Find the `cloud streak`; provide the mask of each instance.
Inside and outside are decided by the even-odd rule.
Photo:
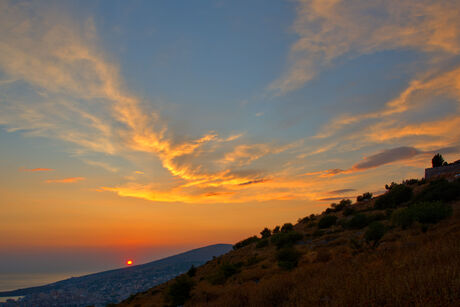
[[[45,181],[45,183],[74,183],[85,180],[85,178],[83,177],[69,177],[71,178],[55,179],[50,179]]]
[[[37,172],[50,171],[54,171],[54,169],[46,168],[34,168],[30,169],[24,168],[20,168],[19,171],[24,172]]]
[[[245,144],[241,133],[222,138],[215,131],[210,131],[199,137],[178,137],[152,108],[126,89],[118,67],[98,46],[98,35],[91,17],[80,24],[62,12],[57,13],[45,10],[34,3],[18,3],[3,0],[0,4],[0,69],[9,79],[25,86],[27,92],[17,91],[12,88],[0,94],[0,125],[6,126],[8,131],[22,131],[25,135],[55,138],[74,145],[70,151],[77,154],[87,164],[100,167],[115,173],[119,169],[99,160],[85,158],[89,154],[96,153],[112,156],[119,156],[129,159],[132,152],[139,152],[158,157],[162,166],[170,173],[175,188],[193,186],[207,188],[238,186],[261,180],[261,171],[250,168],[253,163],[265,157],[280,153],[288,148],[279,144]],[[164,195],[174,192],[168,182],[169,190]],[[0,86],[11,86],[8,81]],[[163,195],[157,190],[156,195]]]

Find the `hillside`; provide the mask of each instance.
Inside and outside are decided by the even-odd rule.
[[[0,292],[0,297],[17,296],[26,296],[17,303],[11,303],[6,306],[86,306],[91,305],[100,306],[104,306],[109,303],[118,302],[130,296],[131,294],[143,291],[168,280],[186,271],[193,265],[197,266],[202,264],[216,256],[222,255],[231,249],[231,245],[225,244],[216,244],[192,250],[176,255],[140,265],[96,273],[79,277],[75,277],[47,285],[5,292]]]
[[[219,306],[454,306],[460,299],[460,179],[453,182],[438,180],[427,183],[423,180],[409,180],[401,184],[391,184],[384,195],[374,198],[365,192],[355,204],[345,200],[333,205],[320,215],[313,215],[300,219],[296,225],[286,224],[273,230],[264,229],[259,236],[255,236],[235,244],[234,250],[208,262],[202,266],[165,283],[131,297],[117,306]]]

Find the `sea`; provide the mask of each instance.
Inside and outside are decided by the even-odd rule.
[[[66,273],[53,273],[45,274],[41,273],[27,274],[0,274],[0,292],[7,291],[15,290],[25,288],[45,285],[51,283],[62,280],[72,277],[76,277],[86,275],[91,273],[89,272],[70,272]]]

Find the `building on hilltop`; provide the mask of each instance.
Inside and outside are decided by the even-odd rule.
[[[427,168],[425,170],[425,179],[427,180],[439,177],[449,177],[454,178],[460,176],[460,160],[455,161],[455,162],[441,166],[437,167]]]

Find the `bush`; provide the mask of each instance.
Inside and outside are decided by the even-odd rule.
[[[291,247],[287,247],[278,251],[276,255],[279,267],[286,270],[290,270],[294,268],[298,265],[298,260],[300,259],[301,255],[295,248]]]
[[[334,204],[336,203],[331,204],[332,209],[332,212],[337,212],[342,210],[348,206],[350,206],[352,202],[348,199],[343,199],[338,203],[340,204]]]
[[[401,227],[404,229],[410,226],[411,226],[414,221],[414,217],[412,213],[409,208],[399,208],[392,213],[391,219],[393,224]]]
[[[337,216],[332,215],[328,215],[321,218],[318,223],[318,227],[321,229],[328,228],[336,224],[337,218],[338,220]]]
[[[314,236],[312,237],[319,237],[323,235],[324,235],[324,231],[319,229],[317,230],[315,232],[314,231],[312,235]]]
[[[456,181],[451,183],[444,179],[432,181],[424,190],[415,197],[416,202],[425,201],[440,201],[447,202],[455,200],[460,198],[460,182]]]
[[[279,233],[280,229],[280,226],[276,226],[273,230],[272,232],[273,234],[278,233]]]
[[[271,243],[275,245],[278,248],[286,247],[287,246],[291,246],[295,243],[303,238],[303,234],[293,231],[292,232],[286,233],[278,233],[274,235],[272,235],[271,239]]]
[[[355,209],[350,207],[348,207],[343,211],[343,215],[346,216],[347,216],[351,215],[355,213]]]
[[[250,237],[235,244],[233,247],[234,250],[241,248],[255,242],[260,241],[258,240],[260,239],[255,236],[251,237]]]
[[[281,232],[285,233],[293,230],[293,224],[289,223],[285,223],[281,228]]]
[[[262,259],[258,257],[256,256],[258,255],[254,255],[252,256],[248,259],[246,264],[247,266],[251,266],[256,264],[259,263]]]
[[[256,244],[256,248],[262,248],[268,246],[269,244],[268,238],[264,238],[266,239],[263,239],[257,242]]]
[[[440,202],[420,202],[413,205],[407,208],[402,208],[395,211],[392,216],[392,221],[395,225],[400,226],[404,228],[410,227],[415,220],[421,223],[436,223],[452,215],[453,210],[451,206],[447,204]]]
[[[187,274],[190,277],[194,277],[196,274],[197,269],[196,268],[193,264],[188,271]]]
[[[398,184],[400,185],[395,185],[390,188],[386,193],[377,198],[375,202],[375,208],[378,209],[395,208],[405,202],[409,201],[412,197],[413,192],[411,188],[403,184]]]
[[[452,215],[453,211],[451,206],[447,204],[437,201],[439,202],[421,202],[413,205],[408,209],[412,210],[416,220],[422,223],[434,224]]]
[[[368,220],[370,224],[371,223],[375,221],[379,221],[387,219],[387,218],[386,214],[382,213],[375,213],[377,214],[372,214],[368,216]]]
[[[315,262],[322,262],[324,263],[329,261],[330,259],[331,261],[331,253],[326,249],[319,249],[316,256]]]
[[[181,275],[170,285],[167,291],[167,296],[168,301],[170,301],[173,306],[177,306],[184,305],[185,301],[190,298],[190,292],[194,285],[193,281],[189,276],[185,275]]]
[[[369,220],[367,216],[365,214],[359,213],[354,216],[351,219],[347,224],[347,227],[353,229],[361,229],[365,227],[369,224]]]
[[[403,184],[410,185],[419,184],[419,180],[417,179],[409,179],[402,182],[405,183]]]
[[[262,237],[263,238],[267,238],[271,236],[271,230],[267,229],[269,228],[264,228],[260,233]]]
[[[209,278],[209,281],[213,284],[224,284],[228,278],[238,273],[239,273],[240,269],[243,264],[244,263],[231,264],[227,263],[223,263],[218,269],[216,273]]]
[[[358,202],[370,200],[372,199],[373,194],[369,192],[367,192],[357,197],[357,200]]]
[[[298,219],[298,223],[307,223],[311,220],[310,219],[308,215],[307,217],[301,218]]]
[[[384,236],[385,232],[385,227],[382,223],[378,222],[375,222],[371,223],[366,231],[364,236],[367,243],[370,244],[372,241],[372,246],[375,247],[378,245],[382,237]]]

